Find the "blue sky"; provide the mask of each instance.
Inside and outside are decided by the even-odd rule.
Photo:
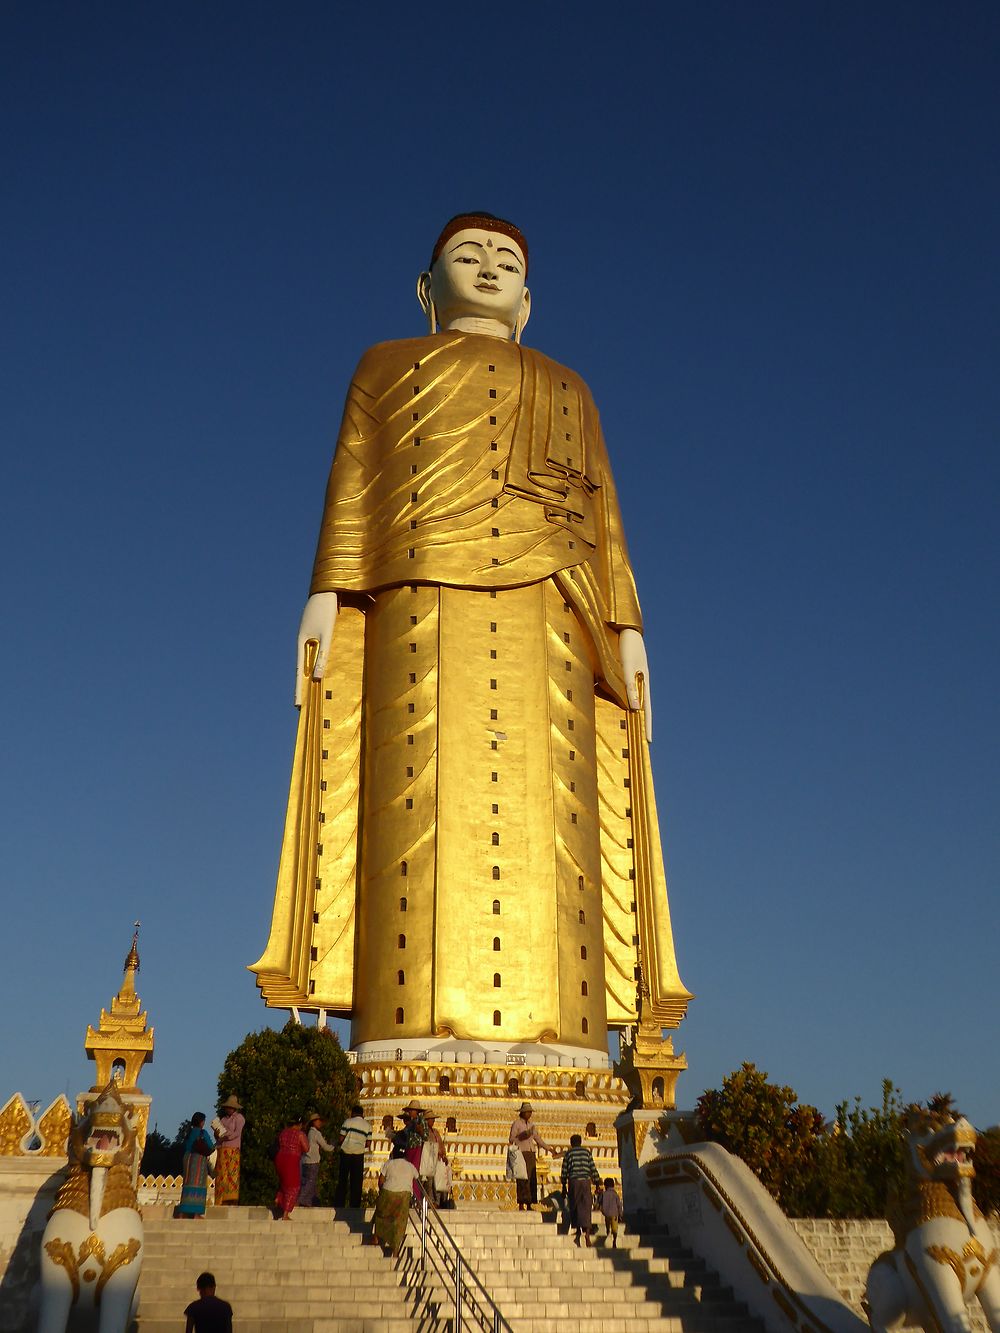
[[[308,581],[326,474],[349,374],[366,345],[423,330],[412,287],[443,221],[469,207],[514,218],[530,238],[533,317],[525,339],[586,377],[602,411],[643,601],[656,704],[654,762],[681,976],[697,997],[677,1038],[691,1065],[678,1088],[682,1106],[747,1059],[825,1110],[856,1094],[871,1103],[888,1075],[914,1100],[947,1088],[980,1127],[1000,1121],[1000,1081],[995,1054],[998,827],[998,307],[1000,15],[987,3],[708,3],[538,4],[507,12],[456,6],[13,4],[3,12],[0,387],[2,592],[0,838],[4,1090],[43,1100],[90,1085],[82,1035],[118,986],[134,917],[143,919],[140,991],[157,1031],[156,1059],[143,1078],[162,1129],[210,1102],[226,1052],[268,1019],[248,971],[266,939],[293,736],[293,639]]]

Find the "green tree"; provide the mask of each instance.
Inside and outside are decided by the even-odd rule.
[[[242,1137],[240,1204],[273,1204],[278,1178],[268,1151],[275,1136],[292,1118],[301,1119],[309,1111],[316,1111],[325,1121],[324,1131],[329,1141],[349,1112],[356,1095],[356,1077],[336,1037],[329,1029],[303,1026],[290,1020],[280,1032],[269,1029],[250,1034],[228,1055],[218,1081],[218,1103],[234,1093],[240,1100],[247,1123]],[[336,1178],[336,1154],[323,1155],[319,1181],[319,1199],[330,1199]]]
[[[176,1140],[171,1141],[154,1127],[147,1135],[140,1167],[140,1174],[154,1176],[179,1176],[182,1172],[182,1156],[181,1147]]]
[[[902,1189],[905,1175],[904,1106],[898,1089],[887,1078],[882,1084],[883,1098],[880,1107],[863,1108],[858,1097],[850,1109],[846,1101],[837,1105],[834,1125],[822,1144],[817,1158],[815,1198],[818,1216],[838,1218],[886,1218],[891,1202]]]
[[[706,1091],[698,1100],[696,1112],[702,1134],[708,1139],[721,1144],[748,1165],[784,1209],[793,1215],[811,1215],[815,1208],[815,1165],[825,1131],[822,1115],[814,1107],[799,1103],[793,1088],[769,1083],[767,1073],[748,1062],[725,1078],[721,1089]]]
[[[1000,1218],[1000,1126],[994,1126],[980,1133],[974,1159],[976,1174],[973,1184],[974,1198],[985,1215],[995,1220]]]

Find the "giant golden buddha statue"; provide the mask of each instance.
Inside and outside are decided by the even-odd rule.
[[[377,345],[364,354],[352,379],[332,465],[312,581],[299,635],[299,727],[270,939],[254,971],[267,1004],[350,1016],[355,1051],[440,1052],[460,1046],[498,1060],[511,1051],[608,1068],[607,1029],[676,1027],[689,1000],[675,963],[648,755],[650,696],[640,610],[608,455],[592,396],[577,374],[520,343],[530,309],[527,244],[519,229],[489,214],[455,217],[443,230],[417,291],[431,328],[428,335]]]

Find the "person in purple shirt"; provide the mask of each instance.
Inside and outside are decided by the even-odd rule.
[[[217,1154],[215,1176],[215,1202],[216,1206],[239,1204],[241,1138],[245,1123],[241,1105],[235,1095],[231,1095],[220,1107],[221,1114],[218,1122],[213,1121],[217,1142]]]

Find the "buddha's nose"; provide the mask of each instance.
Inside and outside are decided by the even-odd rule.
[[[495,280],[497,275],[495,267],[487,265],[483,265],[480,276],[485,279]]]

